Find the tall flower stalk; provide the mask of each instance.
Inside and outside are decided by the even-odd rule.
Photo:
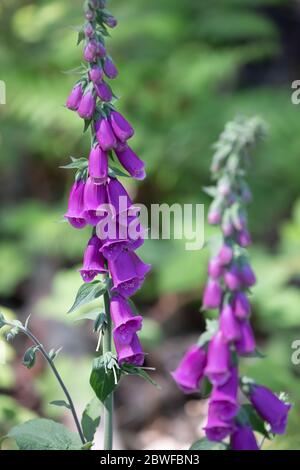
[[[111,81],[117,77],[118,71],[107,50],[106,39],[109,35],[108,28],[114,28],[118,22],[106,9],[106,0],[87,0],[84,7],[86,21],[79,33],[79,43],[84,42],[83,53],[85,64],[80,70],[81,74],[80,78],[74,86],[67,100],[66,106],[85,121],[85,130],[91,129],[91,147],[88,160],[84,158],[74,159],[65,167],[77,169],[75,180],[70,193],[68,208],[65,217],[74,228],[80,229],[88,225],[91,227],[91,236],[87,244],[80,273],[85,284],[78,293],[76,305],[104,294],[105,313],[100,313],[96,319],[95,328],[103,336],[103,355],[94,365],[91,383],[97,395],[104,403],[105,449],[112,449],[112,437],[113,389],[120,377],[121,373],[138,373],[144,362],[144,355],[137,333],[142,328],[142,316],[136,315],[130,298],[141,286],[150,267],[139,258],[135,251],[143,242],[143,234],[138,219],[138,208],[134,205],[122,183],[117,179],[119,175],[141,180],[145,177],[145,166],[127,142],[134,134],[134,129],[116,108],[117,100],[111,88]],[[102,281],[95,280],[98,276],[102,276]]]
[[[225,448],[236,450],[260,450],[253,431],[260,432],[264,437],[271,438],[273,434],[281,434],[285,432],[290,404],[267,388],[246,377],[240,376],[239,365],[241,358],[258,355],[250,321],[251,309],[249,298],[252,286],[256,283],[256,278],[250,264],[247,249],[251,242],[247,221],[247,205],[251,200],[251,193],[245,178],[250,158],[250,150],[264,132],[264,126],[257,118],[247,119],[240,118],[227,124],[216,145],[211,168],[212,178],[216,185],[205,189],[213,198],[208,215],[209,224],[219,226],[221,230],[221,240],[209,262],[208,269],[208,278],[203,297],[203,309],[218,309],[218,320],[208,322],[208,331],[201,335],[198,343],[190,348],[172,375],[180,388],[186,393],[196,392],[209,385],[211,392],[209,397],[207,422],[204,429],[208,441],[223,443]],[[201,449],[201,442],[196,444]]]

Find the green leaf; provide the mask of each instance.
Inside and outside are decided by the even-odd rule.
[[[19,450],[19,448],[16,442],[13,438],[10,438],[6,436],[0,439],[0,449],[3,450]]]
[[[207,319],[206,322],[206,331],[200,335],[198,342],[198,346],[201,347],[205,346],[211,339],[214,335],[218,329],[218,326],[219,324],[217,320],[213,320]]]
[[[60,168],[65,169],[78,169],[82,170],[87,168],[88,166],[88,161],[86,158],[82,157],[77,159],[73,157],[70,157],[72,162],[66,165],[60,166]]]
[[[55,351],[54,349],[51,349],[48,355],[49,355],[50,359],[53,361],[54,361],[62,349],[62,347],[59,348],[59,349]]]
[[[99,308],[96,308],[80,315],[74,319],[74,322],[86,320],[91,320],[96,321],[96,320],[99,315]]]
[[[260,433],[267,438],[270,439],[270,435],[266,429],[265,424],[264,422],[256,412],[252,405],[250,404],[245,404],[241,406],[239,413],[237,417],[238,421],[242,423],[243,424],[250,424],[253,430],[258,432]]]
[[[105,313],[103,312],[101,312],[97,317],[95,321],[93,331],[96,332],[100,331],[101,330],[106,328],[107,324],[107,318]]]
[[[33,419],[22,424],[15,426],[9,432],[7,436],[15,440],[20,450],[80,450],[82,446],[80,438],[63,425],[47,419]]]
[[[81,29],[78,34],[77,43],[78,46],[85,38],[85,34],[83,29]]]
[[[29,369],[31,369],[35,364],[36,357],[36,353],[38,350],[39,349],[38,346],[32,346],[25,352],[22,363],[23,363],[23,365]]]
[[[0,314],[0,328],[1,328],[6,325],[5,320],[5,318],[3,314],[1,312]]]
[[[144,368],[139,367],[129,364],[123,364],[121,367],[122,372],[127,375],[129,374],[132,375],[136,375],[142,378],[154,386],[159,389],[161,388],[151,377],[145,370]]]
[[[202,188],[205,193],[212,197],[216,197],[217,193],[217,188],[214,186],[209,186],[209,187],[207,186]]]
[[[83,433],[88,442],[92,442],[94,438],[95,433],[100,423],[100,417],[101,405],[98,398],[93,398],[88,404],[85,409],[83,413],[81,422]]]
[[[111,353],[107,353],[107,354],[99,358],[94,359],[93,364],[92,372],[90,378],[90,384],[99,400],[103,403],[107,397],[111,394],[116,387],[120,379],[121,375],[121,371],[119,367],[116,359]]]
[[[121,170],[115,167],[110,167],[108,172],[109,176],[113,178],[122,177],[129,177],[131,176]]]
[[[50,404],[51,405],[59,407],[64,407],[70,410],[70,406],[66,401],[62,400],[53,400],[55,401],[51,401]]]
[[[88,129],[91,124],[92,120],[93,119],[85,119],[84,122],[84,128],[83,133],[85,133]]]
[[[74,303],[68,312],[70,313],[76,310],[83,305],[88,303],[104,294],[107,289],[106,285],[98,281],[93,281],[95,282],[87,283],[83,284],[79,289]]]
[[[221,450],[226,450],[228,449],[226,445],[224,443],[218,442],[212,442],[205,438],[202,438],[194,443],[190,448],[189,450],[214,450],[212,451]]]

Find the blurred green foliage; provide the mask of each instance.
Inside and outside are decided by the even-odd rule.
[[[300,307],[300,201],[300,174],[298,167],[300,148],[300,125],[298,107],[291,104],[291,80],[297,78],[298,66],[282,38],[291,18],[300,16],[293,2],[284,0],[187,0],[132,0],[128,1],[112,0],[109,6],[119,20],[119,27],[113,31],[108,47],[121,73],[113,88],[120,98],[120,108],[137,128],[133,146],[147,164],[148,178],[142,184],[130,183],[130,189],[138,201],[145,203],[180,202],[209,203],[201,188],[209,182],[211,146],[226,122],[236,114],[258,114],[269,123],[269,136],[256,153],[249,179],[255,197],[250,210],[250,225],[255,241],[252,257],[259,281],[253,295],[255,327],[268,357],[266,361],[249,361],[245,370],[278,390],[288,390],[296,404],[290,419],[288,439],[278,438],[273,445],[277,448],[300,448],[300,435],[297,429],[297,412],[300,408],[299,370],[291,364],[291,342],[300,336],[299,317]],[[57,167],[67,162],[70,155],[78,157],[88,154],[88,135],[82,135],[82,121],[63,107],[69,91],[77,77],[63,72],[78,66],[81,60],[81,49],[76,47],[76,26],[82,22],[82,0],[2,0],[0,4],[0,78],[7,84],[7,104],[0,107],[0,189],[1,201],[0,267],[1,271],[0,296],[4,303],[33,308],[34,312],[49,317],[64,318],[81,282],[77,270],[89,231],[77,231],[61,222],[72,175]],[[206,275],[207,249],[197,252],[186,252],[183,241],[149,241],[141,249],[142,256],[153,265],[153,271],[137,299],[138,303],[154,302],[166,293],[199,290],[199,300]],[[38,301],[25,297],[31,295],[45,265],[50,266],[52,283]],[[151,347],[161,341],[162,333],[150,317],[144,340]],[[20,413],[8,396],[0,400],[0,422],[3,422],[8,406],[12,413]],[[0,386],[6,388],[12,385],[11,369],[6,366],[6,373],[1,376]],[[44,407],[51,397],[43,378],[39,386],[43,391]],[[10,419],[12,424],[23,419],[23,409],[18,416]],[[212,232],[206,227],[206,238]]]

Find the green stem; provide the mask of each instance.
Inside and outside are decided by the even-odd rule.
[[[64,393],[71,411],[78,433],[83,445],[86,443],[77,414],[75,408],[74,404],[69,392],[62,379],[53,361],[50,357],[46,351],[43,346],[30,330],[24,327],[18,326],[17,328],[21,331],[29,338],[31,339],[34,344],[38,347],[38,349],[45,359],[49,365]],[[4,322],[9,326],[15,327],[15,325],[8,322]]]
[[[104,450],[113,450],[113,392],[107,398],[104,403]],[[112,325],[110,311],[110,302],[109,293],[105,291],[104,298],[104,303],[107,322],[107,327],[104,334],[103,343],[103,354],[111,352],[112,346]]]

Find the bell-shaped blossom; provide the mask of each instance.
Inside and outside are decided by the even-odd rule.
[[[246,230],[241,230],[243,231],[238,232],[236,236],[236,240],[238,244],[242,247],[248,247],[251,243],[251,237],[248,231]]]
[[[124,142],[131,138],[134,134],[134,130],[127,120],[121,114],[116,111],[112,111],[110,115],[110,119],[111,125],[116,136],[121,142]]]
[[[242,284],[241,281],[241,277],[240,272],[237,266],[233,264],[230,268],[225,271],[224,276],[224,281],[229,290],[233,291],[238,290],[240,289]]]
[[[198,391],[200,387],[201,381],[204,375],[204,371],[206,364],[206,354],[204,350],[197,345],[193,345],[186,353],[180,362],[178,366],[175,371],[171,373],[173,378],[181,390],[185,393],[192,393]]]
[[[84,216],[87,222],[95,227],[102,217],[104,217],[107,213],[107,205],[106,192],[105,185],[101,185],[97,184],[89,177],[87,181],[85,186],[84,197]]]
[[[208,265],[208,273],[210,277],[214,279],[218,279],[223,273],[223,267],[218,257],[213,257],[215,258],[211,258]]]
[[[121,164],[130,175],[134,178],[138,180],[142,180],[146,177],[145,169],[145,165],[143,161],[137,156],[129,146],[122,150],[122,151],[115,149],[115,152]]]
[[[86,226],[87,222],[84,215],[84,196],[85,184],[83,180],[79,180],[74,183],[71,190],[69,199],[68,208],[67,212],[64,217],[66,218],[73,227],[80,229]]]
[[[95,124],[95,128],[97,139],[102,150],[107,151],[113,149],[117,143],[117,141],[112,129],[109,121],[105,118],[100,118]]]
[[[131,297],[141,286],[147,273],[148,273],[151,267],[150,265],[145,263],[133,252],[122,252],[114,261],[109,260],[108,263],[113,282],[112,292],[116,292],[125,297],[126,298]]]
[[[113,95],[112,91],[110,87],[105,81],[100,81],[102,82],[96,83],[94,85],[95,89],[98,97],[104,102],[110,102],[112,99]]]
[[[91,150],[89,157],[89,174],[91,178],[95,184],[102,184],[106,182],[108,175],[108,157],[107,153],[103,151],[97,143]]]
[[[89,23],[91,22],[87,23],[84,29],[84,33],[87,38],[91,38],[94,34],[94,29],[91,23]]]
[[[97,45],[95,41],[92,40],[88,42],[84,49],[83,55],[85,60],[90,63],[95,62],[97,57]]]
[[[100,253],[101,243],[100,239],[96,236],[92,236],[87,245],[84,255],[83,265],[80,271],[82,277],[85,282],[90,282],[99,274],[103,274],[107,272],[107,270],[105,267],[105,261],[103,255]]]
[[[205,373],[213,385],[218,386],[222,385],[226,383],[230,376],[230,351],[229,346],[226,342],[221,331],[218,331],[213,337],[210,342],[208,348],[208,353],[207,364],[205,369]]]
[[[275,434],[284,434],[286,429],[287,423],[288,414],[291,407],[291,404],[284,402],[277,397],[272,391],[265,387],[260,385],[255,384],[250,386],[249,399],[259,415],[266,421],[270,424],[271,428],[271,432]]]
[[[124,363],[131,364],[137,366],[142,366],[144,362],[144,354],[139,340],[137,335],[135,334],[130,344],[120,343],[118,335],[114,336],[114,341],[118,357],[118,361],[120,364]]]
[[[233,304],[233,309],[235,316],[241,320],[247,319],[249,317],[251,309],[249,301],[246,295],[243,291],[239,291],[234,294],[233,301],[232,306]]]
[[[250,425],[238,425],[234,432],[232,434],[230,440],[230,449],[238,451],[256,451],[260,450],[257,444],[255,436]]]
[[[234,423],[231,421],[225,421],[220,418],[218,414],[218,410],[214,403],[210,403],[208,413],[207,423],[205,427],[204,426],[205,433],[207,437],[210,441],[220,442],[228,436],[234,431],[235,427]]]
[[[117,68],[111,58],[107,56],[104,61],[103,69],[106,76],[111,79],[115,79],[118,75],[118,71]]]
[[[94,66],[90,69],[89,74],[90,79],[95,85],[95,83],[99,83],[102,80],[103,76],[103,69],[97,65],[92,65]]]
[[[221,420],[227,421],[233,419],[236,415],[239,409],[238,398],[238,384],[239,386],[238,372],[236,367],[233,367],[230,371],[230,376],[226,383],[220,386],[214,386],[210,399],[210,403],[214,405],[215,412]]]
[[[240,323],[240,329],[241,335],[240,339],[236,342],[236,349],[239,355],[248,355],[254,352],[256,348],[255,340],[252,328],[249,322],[250,321],[245,320]]]
[[[107,195],[109,204],[112,206],[113,216],[121,214],[128,211],[130,207],[134,210],[133,202],[132,201],[123,185],[115,178],[110,178],[107,185]],[[136,211],[138,210],[136,207]]]
[[[246,263],[244,263],[241,268],[240,271],[240,275],[242,282],[245,287],[249,287],[253,286],[256,282],[256,277],[250,265]]]
[[[67,100],[66,105],[68,109],[75,111],[77,110],[81,102],[83,95],[82,85],[80,84],[78,84],[74,86]]]
[[[221,248],[218,254],[218,258],[219,262],[222,266],[226,266],[227,265],[232,261],[233,255],[233,250],[228,244],[224,243]]]
[[[222,332],[224,339],[229,342],[236,341],[241,337],[241,328],[240,323],[234,314],[232,307],[228,302],[222,309],[220,315],[220,329]]]
[[[96,101],[91,91],[87,91],[82,98],[79,106],[77,111],[80,117],[87,120],[91,119],[95,111],[96,105]]]
[[[204,290],[203,301],[203,307],[208,308],[216,308],[220,306],[222,298],[222,289],[220,283],[216,280],[210,279],[206,285]]]
[[[136,332],[140,330],[142,326],[142,317],[139,315],[134,315],[130,306],[127,300],[120,296],[116,295],[111,298],[110,306],[110,310],[111,316],[114,326],[113,334],[119,345],[127,345],[131,343],[133,339]]]

